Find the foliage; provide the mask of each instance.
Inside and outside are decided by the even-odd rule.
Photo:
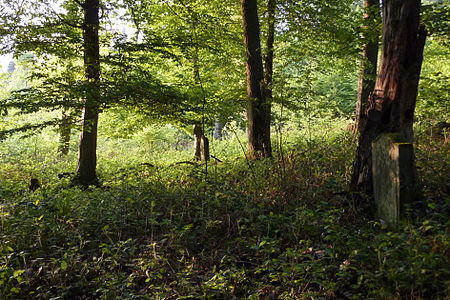
[[[4,299],[47,299],[57,297],[69,299],[165,299],[182,298],[301,299],[309,297],[321,297],[331,299],[357,299],[366,298],[389,299],[445,299],[449,294],[449,200],[444,180],[437,180],[450,170],[442,162],[450,149],[440,141],[421,134],[418,145],[419,168],[426,199],[426,208],[412,219],[404,222],[400,230],[393,232],[383,228],[381,224],[364,218],[364,207],[355,207],[342,189],[350,174],[352,153],[348,149],[354,145],[354,138],[340,126],[313,133],[312,144],[305,144],[302,132],[284,130],[284,155],[274,160],[247,162],[238,151],[233,157],[223,151],[231,146],[240,149],[236,137],[212,142],[223,163],[212,162],[207,166],[175,163],[191,155],[190,149],[182,147],[176,152],[172,143],[183,139],[181,132],[165,127],[148,127],[125,140],[119,137],[102,137],[99,161],[104,186],[83,191],[75,187],[68,188],[69,178],[58,179],[56,175],[76,161],[74,156],[62,159],[52,156],[58,144],[41,142],[54,140],[52,131],[47,130],[39,136],[18,140],[6,140],[1,144],[0,193],[0,268],[1,294]],[[34,192],[27,191],[29,177],[39,178],[43,187]]]
[[[417,106],[416,157],[424,201],[408,208],[409,216],[397,231],[390,231],[379,222],[366,218],[372,208],[356,206],[347,192],[356,137],[347,129],[355,102],[362,14],[355,1],[278,1],[277,12],[272,137],[275,150],[273,159],[253,161],[246,160],[243,120],[245,75],[238,0],[104,1],[101,27],[102,97],[98,142],[98,169],[103,185],[81,189],[72,185],[70,171],[75,168],[78,143],[71,142],[69,156],[57,156],[57,129],[62,111],[70,116],[72,141],[76,140],[79,112],[90,83],[84,80],[80,49],[82,40],[82,10],[77,1],[62,1],[56,12],[52,1],[4,1],[0,33],[2,52],[17,51],[16,68],[12,73],[0,73],[0,299],[418,299],[447,299],[450,294],[449,226],[450,204],[448,181],[450,145],[431,133],[429,124],[448,121],[449,49],[445,33],[447,6],[426,6],[423,21],[432,35],[428,40]],[[202,122],[209,138],[211,125],[216,118],[226,122],[222,140],[210,139],[212,159],[206,165],[192,162],[193,137],[189,134],[192,123]],[[266,1],[259,1],[262,35],[266,35]],[[112,27],[117,20],[134,29],[125,34]],[[31,192],[30,179],[37,179],[41,187]]]
[[[440,42],[448,46],[450,42],[450,34],[449,36],[450,28],[450,1],[446,0],[438,1],[426,1],[425,5],[422,6],[422,22],[426,29],[429,35]]]
[[[425,58],[423,69],[421,76],[421,81],[417,103],[419,121],[426,121],[433,124],[444,121],[448,121],[450,108],[449,99],[450,101],[450,65],[442,63],[442,60],[447,58],[450,54],[450,48],[440,44],[431,39],[426,47]]]

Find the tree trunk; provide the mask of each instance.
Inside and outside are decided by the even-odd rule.
[[[65,156],[69,153],[70,139],[71,131],[70,120],[70,116],[69,116],[66,108],[63,108],[62,115],[62,117],[60,127],[60,143],[58,149],[58,153]]]
[[[274,50],[275,28],[276,18],[275,20],[276,8],[276,0],[268,0],[268,7],[267,5],[268,13],[267,19],[268,21],[267,38],[266,42],[267,52],[265,56],[264,65],[264,82],[266,102],[266,117],[269,122],[269,136],[270,134],[271,106],[273,97],[273,70]],[[269,140],[270,142],[270,135]]]
[[[84,58],[85,76],[89,85],[87,91],[83,111],[82,129],[80,139],[78,166],[76,172],[76,182],[84,186],[93,185],[98,185],[98,179],[96,173],[96,158],[97,132],[100,98],[100,86],[99,88],[100,74],[99,45],[99,0],[86,0],[84,4],[84,21],[83,25],[84,53]]]
[[[364,43],[360,67],[360,72],[358,86],[358,95],[356,109],[355,131],[360,132],[364,123],[367,119],[366,110],[367,112],[367,103],[370,93],[374,90],[377,71],[379,43],[379,37],[378,30],[375,32],[369,32],[374,25],[377,25],[380,17],[380,0],[364,0],[364,6],[365,14],[364,12],[363,30],[364,32],[363,37]]]
[[[413,142],[413,121],[419,78],[423,57],[423,51],[426,34],[424,28],[419,27],[420,0],[385,0],[383,10],[383,42],[382,63],[374,90],[368,99],[367,116],[367,122],[364,122],[359,141],[351,182],[351,189],[355,192],[373,197],[372,161],[371,146],[372,142],[379,134],[395,132],[402,134],[409,142]],[[359,197],[360,200],[368,198]]]
[[[202,119],[202,124],[195,124],[193,129],[195,138],[195,146],[194,159],[197,161],[208,162],[210,154],[209,151],[209,140],[204,134],[203,125],[204,127],[204,116]],[[193,60],[193,71],[194,83],[201,86],[201,82],[199,64],[198,49],[199,48],[195,47],[193,53],[192,62]]]
[[[270,137],[270,106],[266,101],[264,87],[264,74],[261,54],[260,31],[257,8],[257,0],[241,0],[241,7],[243,19],[244,38],[244,42],[246,50],[247,62],[247,85],[248,105],[247,114],[248,126],[247,130],[248,138],[248,149],[250,157],[254,158],[265,157],[271,157],[272,153]]]
[[[195,144],[195,148],[194,159],[197,161],[205,162],[209,161],[210,155],[209,146],[209,142],[208,138],[204,135],[204,130],[203,132],[202,126],[197,124],[198,125],[194,125],[193,132],[194,130]]]
[[[276,0],[268,0],[268,26],[266,46],[267,48],[267,52],[265,56],[265,70],[264,74],[265,92],[266,100],[268,104],[269,114],[270,119],[270,114],[271,102],[273,97],[272,93],[273,71],[274,47],[275,29],[275,25],[276,21],[275,17],[276,9]]]
[[[218,118],[217,118],[214,125],[214,130],[213,135],[214,139],[218,140],[222,139],[223,135],[223,128],[225,127],[225,123]]]
[[[200,125],[194,125],[193,127],[194,139],[195,147],[194,156],[194,160],[199,161],[201,160],[201,139],[203,135],[203,131]]]

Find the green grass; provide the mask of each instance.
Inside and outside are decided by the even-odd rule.
[[[176,165],[175,162],[191,159],[192,152],[190,138],[171,127],[153,127],[133,134],[128,138],[100,136],[99,145],[99,173],[104,186],[85,190],[70,186],[69,178],[59,180],[56,174],[74,170],[76,162],[75,150],[66,159],[55,156],[57,146],[54,131],[48,130],[37,136],[26,139],[11,138],[0,145],[0,299],[446,299],[450,296],[449,196],[446,190],[446,177],[449,173],[448,161],[450,146],[423,133],[419,135],[416,151],[425,205],[395,233],[383,228],[379,222],[366,218],[368,207],[356,207],[344,194],[350,176],[355,140],[351,133],[338,129],[346,126],[336,124],[327,130],[308,132],[285,128],[283,142],[283,155],[277,152],[273,160],[247,162],[237,138],[245,144],[245,133],[231,131],[228,139],[212,142],[213,154],[221,159],[222,163],[212,161],[208,166]],[[43,186],[33,193],[27,190],[30,177],[38,177]],[[141,165],[146,162],[155,166]]]

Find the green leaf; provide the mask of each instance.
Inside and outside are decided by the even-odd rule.
[[[25,270],[17,270],[13,272],[13,277],[16,278],[17,278],[25,272]]]

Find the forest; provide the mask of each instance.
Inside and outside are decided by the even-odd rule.
[[[450,299],[450,0],[13,0],[0,0],[0,56],[3,67],[0,73],[0,300],[19,299],[362,299]]]

